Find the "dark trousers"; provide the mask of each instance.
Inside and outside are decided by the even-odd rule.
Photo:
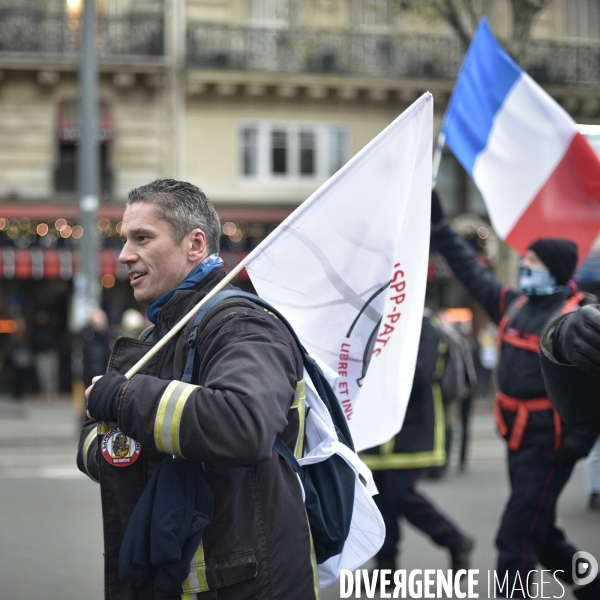
[[[502,517],[496,540],[498,552],[497,573],[500,582],[508,574],[508,593],[504,589],[499,597],[511,597],[510,593],[518,573],[524,587],[528,572],[536,569],[539,562],[545,568],[553,571],[562,570],[557,576],[567,583],[572,584],[572,559],[577,549],[566,540],[564,534],[555,525],[557,501],[574,468],[574,463],[558,468],[552,465],[553,449],[548,447],[526,447],[516,451],[508,451],[508,462],[511,490],[511,494]],[[600,578],[578,590],[575,595],[583,600],[600,599]],[[523,598],[517,590],[512,598]]]
[[[14,400],[20,400],[29,388],[29,383],[32,376],[32,369],[27,367],[23,368],[13,367],[12,379],[11,383],[12,393]]]
[[[386,535],[384,543],[377,556],[380,560],[395,556],[397,552],[397,546],[400,539],[400,530],[398,519],[404,517],[416,527],[424,532],[437,544],[444,547],[454,546],[460,538],[460,534],[454,524],[441,514],[429,500],[415,490],[415,486],[418,476],[418,469],[394,470],[374,471],[374,480],[379,491],[374,499],[382,515],[386,528]]]

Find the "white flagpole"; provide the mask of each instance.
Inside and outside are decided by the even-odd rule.
[[[161,339],[125,374],[126,379],[131,379],[139,370],[145,364],[167,343],[193,318],[202,305],[227,285],[245,266],[245,262],[243,260],[196,305]]]

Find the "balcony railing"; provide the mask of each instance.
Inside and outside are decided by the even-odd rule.
[[[527,51],[521,63],[524,69],[539,83],[548,84],[587,86],[600,86],[600,47],[598,43],[557,42],[537,40],[528,45]]]
[[[188,27],[187,52],[188,65],[195,68],[294,73],[328,73],[349,75],[397,78],[427,78],[453,80],[457,76],[465,54],[458,40],[452,37],[409,34],[388,35],[338,31],[278,30],[234,27],[192,22]],[[530,43],[521,64],[541,84],[600,85],[600,44],[565,43],[535,40]]]
[[[409,34],[388,35],[341,31],[276,30],[192,22],[187,28],[187,58],[189,66],[198,68],[291,73],[330,73],[356,76],[426,78],[453,80],[457,76],[464,54],[458,40],[452,37]],[[81,23],[65,15],[6,8],[0,10],[0,57],[19,57],[55,60],[76,60],[81,42]],[[592,86],[600,85],[600,44],[535,40],[529,43],[521,64],[540,84]],[[162,15],[143,13],[101,18],[97,24],[97,43],[100,60],[153,62],[164,56],[164,27]]]
[[[11,9],[0,9],[0,56],[10,56],[52,59],[76,59],[81,43],[81,22],[70,18],[63,14],[54,14],[42,12],[28,12]],[[164,51],[162,15],[153,14],[131,14],[125,16],[101,18],[97,23],[97,46],[99,59],[122,59],[151,60],[162,56]]]
[[[394,77],[420,77],[453,78],[458,71],[463,55],[458,42],[451,38],[416,36],[404,37],[331,31],[281,30],[216,26],[212,24],[195,23],[188,26],[188,43],[187,48],[188,64],[193,67],[271,72],[304,73],[334,73],[361,76]]]

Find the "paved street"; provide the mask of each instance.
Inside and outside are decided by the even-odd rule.
[[[77,426],[68,398],[53,404],[44,404],[31,401],[15,404],[9,401],[0,402],[0,541],[0,599],[29,600],[35,598],[51,600],[101,600],[103,596],[102,551],[102,530],[98,486],[80,474],[75,464]]]
[[[0,398],[0,585],[0,600],[29,600],[37,597],[46,600],[102,600],[102,533],[98,487],[78,472],[75,463],[77,425],[67,398],[53,404],[43,404],[33,401],[16,404]],[[473,443],[469,471],[462,475],[454,471],[443,481],[422,483],[421,488],[464,529],[478,539],[472,567],[480,569],[480,583],[485,582],[487,571],[494,568],[493,536],[507,493],[506,476],[503,461],[503,446],[494,433],[489,407],[478,406],[473,425]],[[575,545],[600,557],[600,515],[586,512],[581,462],[560,501],[559,518]],[[401,567],[406,569],[447,568],[448,558],[445,552],[434,546],[419,533],[406,527]],[[339,599],[339,587],[335,587],[323,592],[323,600]],[[561,595],[558,585],[550,594]]]

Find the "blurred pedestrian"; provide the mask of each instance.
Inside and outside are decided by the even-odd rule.
[[[91,313],[88,325],[82,330],[81,335],[83,343],[83,380],[85,388],[91,385],[93,377],[105,374],[112,349],[113,341],[112,337],[109,332],[109,322],[106,314],[102,309],[98,308]]]
[[[37,377],[42,399],[47,402],[51,402],[57,399],[59,390],[59,356],[57,344],[57,333],[50,317],[49,313],[45,310],[38,310],[35,314],[31,336],[31,340]]]
[[[446,451],[447,459],[445,465],[429,468],[428,473],[429,478],[434,479],[442,478],[447,472],[451,457],[455,424],[458,414],[460,426],[460,435],[459,468],[462,472],[465,468],[468,434],[471,407],[472,391],[477,383],[477,379],[471,346],[463,332],[450,322],[442,311],[439,315],[439,324],[446,338],[451,359],[448,363],[440,382],[443,390],[455,389],[454,397],[450,397],[447,391],[443,394],[445,407]],[[466,333],[468,329],[466,325],[460,325]],[[450,383],[449,378],[455,380]]]
[[[468,569],[474,541],[462,532],[448,517],[443,514],[423,495],[415,489],[421,468],[443,465],[446,461],[443,389],[441,383],[445,368],[451,366],[447,340],[438,326],[426,315],[423,320],[413,384],[402,429],[396,436],[381,446],[366,450],[361,456],[372,471],[379,492],[374,498],[386,525],[386,535],[384,543],[377,555],[378,568],[396,570],[399,566],[396,556],[400,539],[400,528],[398,519],[403,517],[427,535],[438,545],[448,549],[453,570]],[[456,397],[456,386],[445,390],[448,397]],[[456,377],[449,377],[447,381],[456,381]]]
[[[477,357],[481,367],[479,375],[479,385],[476,393],[487,400],[493,393],[493,372],[498,364],[498,350],[496,342],[497,329],[490,320],[477,332],[477,347],[478,345]]]
[[[22,399],[28,387],[29,382],[31,378],[33,365],[33,356],[30,338],[25,319],[21,314],[14,316],[16,327],[15,332],[11,334],[8,346],[10,364],[12,369],[11,378],[11,390],[13,399],[17,401]]]
[[[120,326],[122,336],[138,339],[146,328],[150,326],[150,322],[146,320],[144,316],[139,311],[130,308],[125,310],[122,315]]]
[[[536,568],[538,562],[555,572],[566,583],[573,584],[572,561],[577,549],[570,544],[555,524],[557,498],[570,477],[577,460],[588,454],[595,440],[595,436],[578,432],[561,421],[548,399],[539,358],[540,337],[545,327],[558,316],[592,300],[577,292],[575,284],[570,281],[577,263],[577,246],[573,241],[551,238],[539,239],[530,245],[521,263],[520,290],[511,289],[501,284],[490,272],[479,264],[472,248],[457,234],[446,220],[438,197],[433,191],[431,213],[433,246],[445,257],[455,274],[499,326],[499,340],[501,351],[498,373],[498,394],[495,407],[498,430],[508,443],[508,463],[511,491],[496,538],[498,553],[497,575],[500,582],[507,578],[509,588],[527,586],[527,574]],[[600,576],[574,591],[579,600],[598,600],[600,596]],[[517,590],[519,597],[532,597]],[[498,589],[498,596],[502,596],[507,591]]]
[[[463,472],[466,468],[467,451],[468,449],[472,400],[478,381],[471,342],[467,336],[472,330],[471,320],[459,323],[455,327],[450,323],[442,330],[449,335],[455,334],[454,338],[461,352],[459,364],[463,366],[463,383],[458,401],[460,431],[459,470]],[[449,428],[447,422],[447,431],[450,437],[447,444],[448,463],[450,459],[453,437],[453,427]],[[444,325],[444,321],[440,322]]]

